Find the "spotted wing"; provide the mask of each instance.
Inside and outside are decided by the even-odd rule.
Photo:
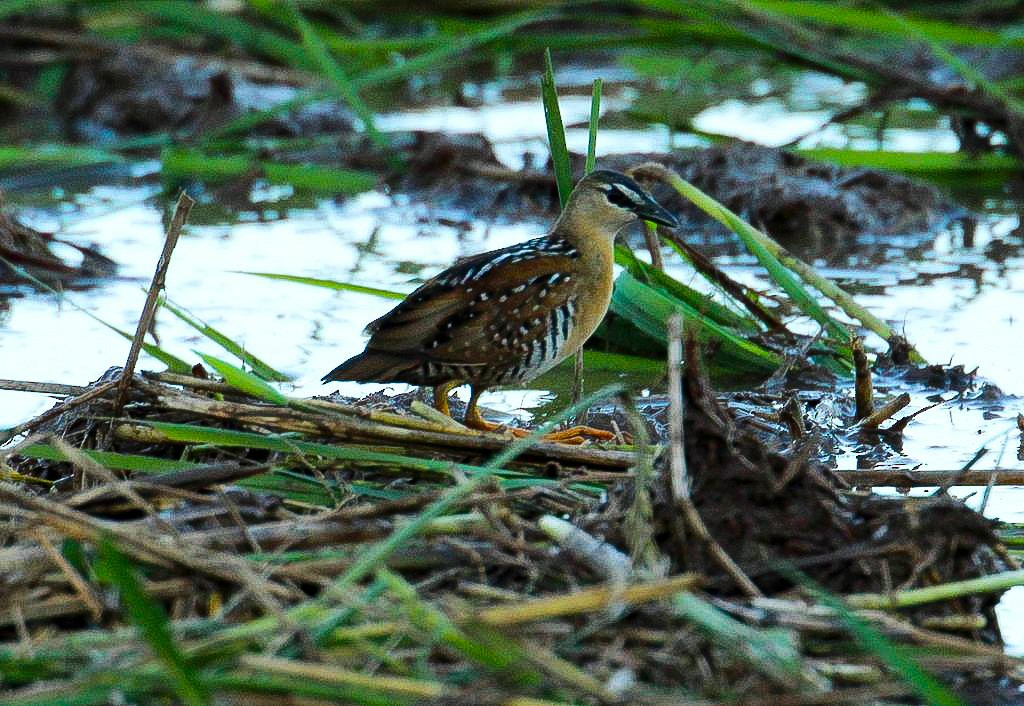
[[[507,379],[518,378],[554,359],[570,334],[575,313],[573,276],[575,249],[541,239],[472,258],[451,268],[413,293],[391,312],[372,324],[368,350],[397,354],[437,364],[465,367],[487,367],[508,372]]]

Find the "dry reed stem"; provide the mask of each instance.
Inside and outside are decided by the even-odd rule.
[[[668,322],[668,353],[670,444],[670,489],[674,503],[680,511],[687,526],[694,536],[705,544],[714,561],[730,576],[744,593],[751,597],[760,597],[764,595],[710,533],[692,499],[685,458],[684,419],[682,373],[683,360],[682,319],[679,315],[673,315]],[[697,345],[694,340],[689,345]]]
[[[528,600],[514,605],[506,605],[478,610],[471,619],[495,627],[509,626],[541,621],[548,619],[604,610],[611,608],[661,600],[683,591],[693,590],[702,583],[702,577],[696,574],[684,574],[678,576],[625,586],[616,585],[587,588],[572,593]]]
[[[57,566],[73,588],[83,604],[90,613],[93,621],[99,621],[103,612],[102,604],[89,585],[82,577],[70,564],[64,556],[57,550],[44,531],[36,530],[30,533],[52,562]]]
[[[80,386],[55,383],[24,381],[4,379],[0,379],[0,390],[28,392],[42,394],[65,396],[76,396],[87,392],[89,388]]]
[[[855,420],[860,420],[870,417],[874,410],[872,372],[863,345],[863,338],[855,336],[852,342],[852,353],[855,370]]]
[[[113,412],[115,416],[119,415],[127,398],[133,379],[135,369],[145,336],[151,328],[156,312],[159,296],[164,287],[173,251],[189,213],[196,202],[182,190],[176,204],[175,209],[167,230],[164,246],[158,261],[137,326],[121,376],[114,401]]]
[[[448,688],[441,683],[380,674],[367,674],[342,668],[338,665],[292,661],[285,659],[252,654],[240,656],[239,665],[264,674],[277,674],[305,678],[316,683],[358,687],[375,691],[383,691],[400,695],[431,699],[441,697]]]
[[[97,543],[105,536],[111,536],[117,543],[119,549],[135,560],[171,568],[178,567],[232,584],[244,584],[238,574],[248,568],[243,566],[245,560],[237,556],[202,547],[202,557],[196,554],[197,545],[189,542],[173,542],[174,538],[155,536],[135,526],[97,520],[84,513],[51,500],[24,493],[14,484],[0,482],[0,497],[33,512],[37,520],[62,534],[76,539]],[[293,589],[265,580],[266,593],[284,598],[295,599],[302,595]]]
[[[877,408],[869,415],[858,423],[855,427],[863,429],[877,429],[882,423],[891,418],[901,410],[910,404],[911,398],[910,394],[905,392],[893,398],[881,406]]]
[[[102,397],[118,386],[118,380],[101,384],[74,398],[67,400],[60,404],[23,423],[10,428],[0,434],[0,445],[4,444],[24,432],[35,428],[77,407]]]
[[[245,404],[226,401],[218,401],[159,388],[155,390],[158,404],[169,410],[189,412],[203,416],[287,431],[330,437],[345,441],[371,442],[384,440],[401,445],[423,445],[471,451],[502,451],[508,446],[508,439],[498,434],[469,434],[427,431],[397,427],[356,418],[352,419],[341,417],[326,418],[278,406]],[[628,468],[635,462],[634,454],[628,452],[577,447],[551,442],[536,442],[522,453],[525,457],[540,457],[565,464]],[[121,425],[114,432],[121,437],[139,441],[174,442],[161,436],[160,431],[146,427]]]

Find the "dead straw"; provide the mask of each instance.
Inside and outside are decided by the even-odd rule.
[[[119,415],[126,401],[133,378],[135,369],[145,336],[149,331],[155,318],[159,295],[163,290],[172,254],[182,230],[195,201],[182,190],[176,204],[174,212],[167,229],[164,246],[156,267],[121,376],[117,388],[113,409],[114,415]]]

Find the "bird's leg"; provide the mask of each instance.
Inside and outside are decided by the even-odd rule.
[[[526,430],[508,427],[489,422],[483,418],[478,409],[478,399],[484,389],[473,387],[471,396],[463,424],[470,428],[485,431],[495,431],[502,430],[507,431],[520,438],[527,436],[531,433]],[[542,440],[576,445],[584,443],[587,436],[601,440],[611,440],[616,437],[613,433],[584,426],[577,426],[562,431],[550,433],[543,436]]]
[[[433,390],[434,402],[434,408],[446,416],[451,417],[448,399],[449,395],[453,389],[460,384],[456,381],[451,381],[435,386]]]
[[[478,409],[478,400],[484,389],[473,386],[469,403],[465,414],[464,423],[469,428],[478,430],[491,432],[503,429],[518,437],[524,437],[530,434],[527,430],[505,427],[502,425],[489,422],[483,418]]]

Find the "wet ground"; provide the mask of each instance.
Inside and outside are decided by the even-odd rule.
[[[250,195],[254,205],[238,213],[212,202],[198,206],[175,252],[167,284],[169,298],[239,341],[266,361],[295,378],[291,395],[324,393],[318,379],[340,361],[362,349],[362,326],[391,307],[389,300],[257,278],[241,272],[272,272],[331,279],[403,291],[462,256],[524,240],[542,233],[550,221],[542,208],[526,212],[520,223],[503,216],[474,218],[446,203],[378,191],[346,199],[298,197],[286,187],[256,185]],[[962,185],[948,196],[977,215],[968,221],[956,207],[909,230],[861,234],[840,242],[816,240],[788,244],[859,296],[858,300],[905,333],[930,362],[958,364],[978,376],[963,392],[900,378],[879,378],[876,394],[911,392],[911,411],[942,400],[942,404],[915,419],[900,438],[838,437],[834,461],[841,469],[876,468],[1024,468],[1024,451],[1015,416],[1024,409],[1020,348],[1024,333],[1018,311],[1024,298],[1024,250],[1016,204],[1002,188]],[[74,181],[61,177],[61,188],[14,178],[0,184],[21,221],[79,245],[94,245],[120,265],[119,275],[63,298],[10,286],[0,316],[0,376],[84,385],[125,356],[128,343],[78,308],[124,329],[133,330],[161,244],[167,199],[161,194],[156,163],[141,163]],[[383,116],[378,126],[387,131],[430,130],[484,135],[492,142],[498,160],[512,169],[543,164],[547,153],[543,112],[535,95],[510,82],[475,86],[478,107],[426,107]],[[700,114],[694,122],[702,130],[780,146],[821,126],[831,110],[860,100],[859,91],[810,73],[782,96],[726,101]],[[802,141],[802,147],[841,146],[903,150],[955,150],[957,140],[945,125],[889,130],[881,146],[869,127],[828,128]],[[603,128],[598,139],[598,155],[663,151],[701,145],[697,137],[672,135],[666,128]],[[710,229],[689,236],[736,279],[757,286],[765,284],[754,262],[730,235]],[[493,392],[483,402],[501,411],[544,414],[566,379],[564,375],[548,388]],[[211,345],[165,312],[156,325],[163,347],[183,357]],[[559,83],[579,85],[560,104],[566,125],[585,122],[590,100],[584,94],[594,71],[561,71]],[[6,427],[50,407],[53,401],[37,395],[0,392],[0,425]],[[1024,590],[1010,591],[1001,605],[1005,637],[1014,653],[1024,654],[1024,624],[1012,608],[1024,606]],[[996,488],[986,503],[987,516],[1024,523],[1020,489]],[[609,116],[628,108],[632,89],[625,82],[608,86],[603,107]],[[820,406],[822,416],[852,397],[852,390],[839,389]],[[569,149],[585,150],[586,129],[568,130]],[[372,392],[371,387],[345,383],[329,387],[353,396]],[[668,270],[688,283],[694,275],[668,257]],[[83,257],[79,251],[60,245],[54,247],[71,263]],[[968,503],[979,506],[980,491]]]

